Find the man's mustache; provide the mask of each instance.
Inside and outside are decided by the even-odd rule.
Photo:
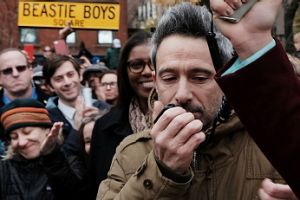
[[[180,103],[182,104],[177,105],[183,108],[188,112],[194,113],[198,113],[202,114],[204,113],[204,109],[202,107],[193,105],[189,103]]]

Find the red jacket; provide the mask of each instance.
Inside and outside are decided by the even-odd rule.
[[[226,96],[250,134],[266,156],[287,182],[298,197],[300,197],[300,82],[296,76],[292,66],[289,61],[284,50],[277,40],[277,45],[259,59],[242,69],[234,73],[222,77],[221,75],[226,69],[230,67],[233,61],[218,72],[216,79]]]

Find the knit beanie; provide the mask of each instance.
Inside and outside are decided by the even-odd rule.
[[[44,127],[49,128],[53,125],[50,118],[48,114],[48,112],[44,105],[40,102],[36,100],[32,99],[17,99],[12,101],[8,104],[3,107],[2,108],[0,112],[1,115],[0,120],[5,131],[5,135],[9,137],[10,132],[16,129],[29,126],[40,127]]]

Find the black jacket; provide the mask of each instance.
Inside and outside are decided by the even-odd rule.
[[[44,93],[37,87],[35,87],[37,95],[37,100],[39,101],[45,105],[47,104],[47,99],[48,101],[49,96]],[[4,91],[2,88],[0,91],[0,108],[4,106],[3,97]]]
[[[90,157],[90,174],[92,178],[92,184],[94,195],[96,196],[100,182],[105,179],[106,179],[107,173],[110,167],[112,159],[115,153],[115,151],[120,142],[128,135],[132,134],[132,130],[130,124],[128,120],[128,115],[126,111],[117,107],[113,107],[111,111],[96,121],[93,131],[92,135]]]
[[[64,122],[63,129],[64,142],[63,146],[66,151],[77,155],[81,155],[84,151],[84,147],[80,137],[76,130],[75,130],[69,122],[64,116],[63,114],[57,106],[58,104],[58,99],[59,98],[55,97],[51,99],[50,99],[47,106],[47,109],[51,118],[52,122]],[[100,101],[96,101],[93,105],[101,110],[108,109],[109,109],[109,105]]]
[[[80,160],[77,156],[67,156],[60,148],[56,148],[52,153],[46,156],[42,156],[33,160],[28,160],[19,155],[15,155],[13,159],[0,161],[0,200],[35,200],[39,199],[48,200],[57,199],[55,200],[68,199],[85,199],[84,197],[86,193],[86,168],[84,162]]]

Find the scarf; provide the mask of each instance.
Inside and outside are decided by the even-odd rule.
[[[148,112],[144,115],[139,105],[138,101],[136,97],[133,97],[129,106],[129,120],[133,133],[138,133],[145,130],[146,129],[150,129],[151,125],[151,117],[149,112]]]

